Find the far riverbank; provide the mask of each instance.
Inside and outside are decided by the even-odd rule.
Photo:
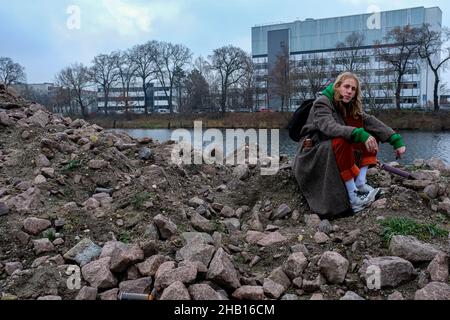
[[[105,128],[130,129],[164,129],[187,128],[193,128],[195,121],[202,121],[204,128],[250,128],[285,129],[292,116],[291,112],[256,112],[254,113],[226,113],[225,115],[213,113],[209,114],[183,114],[119,115],[98,115],[89,117],[88,121],[99,125]],[[373,114],[379,119],[391,127],[397,130],[420,130],[443,131],[450,130],[450,112],[446,111],[433,112],[402,110],[384,110]]]

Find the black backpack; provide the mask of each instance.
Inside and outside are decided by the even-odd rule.
[[[302,103],[300,107],[297,108],[288,124],[289,135],[291,139],[297,142],[302,138],[300,133],[308,118],[310,111],[315,99],[307,99]]]

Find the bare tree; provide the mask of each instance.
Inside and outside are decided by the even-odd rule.
[[[73,90],[68,87],[57,86],[54,90],[53,94],[51,95],[50,100],[52,112],[55,112],[70,116],[78,116],[81,112],[80,107],[78,103],[74,94]]]
[[[395,96],[396,108],[401,109],[401,100],[402,78],[415,64],[414,59],[418,58],[419,41],[417,28],[411,28],[409,25],[404,27],[396,27],[387,33],[384,39],[385,43],[383,45],[378,41],[376,42],[375,51],[378,56],[380,56],[381,60],[387,64],[387,71],[392,71],[395,75],[396,81]]]
[[[152,80],[156,79],[156,67],[157,45],[157,41],[149,41],[147,43],[133,47],[131,53],[131,58],[136,66],[136,73],[137,77],[141,80],[144,93],[144,110],[145,114],[148,114],[148,107],[147,103],[148,99],[147,92],[147,84]]]
[[[7,57],[0,57],[0,82],[4,84],[7,87],[11,85],[11,84],[15,84],[26,81],[26,76],[24,71],[24,67],[19,64],[14,62],[11,58]]]
[[[52,112],[68,115],[71,102],[70,96],[68,88],[58,87],[57,87],[54,94],[52,95],[51,100],[52,108]]]
[[[91,80],[102,88],[103,92],[104,102],[104,112],[107,116],[107,109],[110,90],[113,85],[118,79],[118,73],[117,66],[119,57],[116,52],[108,55],[106,54],[101,54],[95,57],[94,56],[93,65],[90,70]]]
[[[446,82],[444,82],[440,84],[439,88],[439,92],[444,95],[449,95],[450,93],[450,88],[448,88],[448,83]]]
[[[313,97],[312,96],[309,90],[309,86],[308,79],[306,72],[306,64],[308,63],[308,59],[303,55],[300,60],[294,60],[291,67],[294,71],[293,77],[296,85],[297,90],[297,94],[303,101]]]
[[[206,81],[208,75],[211,75],[211,67],[208,61],[205,59],[201,56],[201,55],[197,57],[193,63],[193,70],[197,70],[205,79]]]
[[[129,50],[125,52],[117,52],[118,57],[117,61],[118,78],[122,88],[122,93],[120,98],[124,104],[125,112],[128,112],[130,107],[130,96],[129,98],[130,87],[136,78],[136,74],[137,66],[131,54],[132,52]]]
[[[245,109],[249,110],[253,109],[256,92],[255,66],[251,59],[244,69],[244,75],[239,82],[239,86],[241,89],[241,93],[243,105]]]
[[[336,44],[335,63],[341,65],[342,67],[341,71],[348,71],[356,73],[361,70],[362,65],[364,64],[364,60],[365,50],[361,49],[361,47],[364,43],[365,38],[363,34],[358,32],[354,32],[345,38],[345,42],[339,42]]]
[[[300,80],[303,84],[302,87],[307,89],[308,97],[317,97],[318,93],[322,91],[326,85],[336,78],[336,70],[328,63],[327,59],[322,57],[318,54],[302,55],[302,59],[298,62],[296,78]]]
[[[198,70],[207,82],[211,88],[216,87],[218,90],[220,86],[220,80],[217,73],[213,69],[209,61],[204,59],[201,55],[194,61],[193,66],[193,68]]]
[[[222,113],[225,113],[226,107],[228,89],[233,85],[237,83],[241,78],[245,76],[245,68],[251,61],[250,56],[240,48],[229,45],[214,50],[212,55],[208,56],[211,61],[211,68],[217,72],[220,76],[221,92],[220,105]]]
[[[429,24],[425,24],[420,28],[419,35],[419,54],[421,58],[425,60],[432,71],[435,79],[433,95],[434,107],[435,112],[439,110],[439,86],[440,80],[439,71],[442,67],[444,69],[446,64],[450,58],[450,47],[441,48],[450,40],[450,31],[446,27],[441,31],[434,31]]]
[[[369,53],[367,49],[360,48],[364,45],[365,39],[364,34],[357,32],[353,32],[345,38],[344,42],[338,42],[336,45],[337,50],[334,57],[334,62],[337,72],[343,72],[348,71],[357,74],[360,78],[363,84],[369,84],[372,82],[370,72],[367,67],[370,63]],[[366,85],[367,92],[362,95],[366,95],[369,102],[370,108],[375,108],[377,101],[374,96],[375,92],[370,85]]]
[[[188,64],[191,62],[192,56],[190,49],[180,44],[175,44],[163,42],[159,42],[157,47],[156,64],[156,77],[161,84],[164,92],[168,100],[168,105],[171,114],[173,111],[173,91],[177,75],[179,75],[181,70]]]
[[[367,78],[362,78],[362,95],[364,99],[364,104],[373,112],[377,114],[387,107],[387,105],[391,103],[394,89],[394,84],[388,81],[383,83],[372,84],[371,81],[366,81]],[[382,92],[382,95],[376,94]]]
[[[56,76],[56,83],[63,87],[65,87],[72,91],[75,98],[81,110],[81,114],[85,117],[87,115],[86,108],[87,104],[85,100],[87,99],[82,92],[90,85],[90,80],[89,69],[82,64],[76,63],[70,66],[65,68],[59,72]]]

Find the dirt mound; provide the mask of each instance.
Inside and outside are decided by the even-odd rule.
[[[211,297],[233,299],[259,298],[306,299],[313,298],[336,299],[359,296],[368,299],[385,299],[396,290],[394,297],[413,299],[417,291],[433,281],[448,283],[448,258],[437,253],[448,253],[448,216],[450,212],[449,168],[439,160],[419,161],[406,169],[416,172],[418,180],[405,180],[375,168],[369,171],[370,184],[383,188],[384,195],[359,215],[332,220],[322,220],[309,209],[290,170],[289,159],[281,157],[281,167],[276,175],[261,176],[261,164],[236,166],[212,165],[178,165],[171,161],[172,143],[159,144],[149,139],[135,139],[120,131],[109,131],[80,119],[75,120],[47,112],[41,105],[27,102],[0,86],[0,291],[4,299],[60,298],[65,299],[116,299],[119,291],[147,293],[156,288],[165,300],[180,296],[196,299]],[[370,289],[362,266],[376,257],[384,278],[393,280],[375,291]],[[423,241],[395,238],[401,249],[388,246],[390,238],[402,233],[413,235]],[[382,267],[393,263],[404,266],[408,277],[391,273],[399,268]],[[437,280],[436,270],[446,270],[447,275]],[[410,261],[412,256],[427,256],[424,260]],[[386,260],[395,251],[399,260]],[[80,285],[69,286],[75,275]]]

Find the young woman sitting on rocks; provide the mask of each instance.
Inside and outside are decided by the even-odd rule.
[[[366,113],[362,109],[362,103],[360,81],[356,75],[348,71],[339,75],[334,83],[330,84],[315,101],[312,107],[306,123],[301,132],[302,137],[299,143],[298,151],[293,164],[294,174],[305,197],[311,209],[316,213],[323,216],[333,216],[344,213],[361,211],[374,201],[380,190],[373,188],[366,183],[366,174],[369,167],[376,165],[379,142],[389,142],[394,148],[396,154],[399,158],[406,150],[405,145],[400,135],[375,117]],[[356,162],[355,151],[360,154],[359,164]]]

